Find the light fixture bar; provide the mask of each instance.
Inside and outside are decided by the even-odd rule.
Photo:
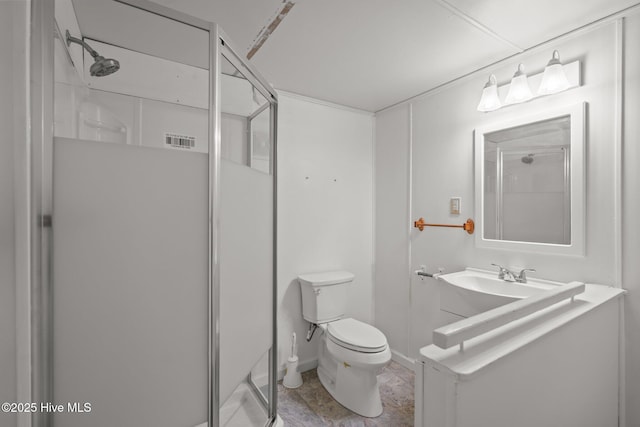
[[[581,64],[579,60],[563,65],[563,69],[569,83],[568,89],[582,86],[581,75]],[[543,77],[543,71],[537,74],[528,76],[528,81],[533,93],[533,97],[527,102],[542,97],[549,95],[539,95],[537,92]],[[510,83],[498,86],[498,94],[500,99],[506,99],[507,94],[510,87]],[[504,108],[511,105],[518,105],[516,104],[508,104],[501,107]]]

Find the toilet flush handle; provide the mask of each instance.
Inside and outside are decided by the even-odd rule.
[[[317,288],[319,289],[314,289],[314,292],[316,296],[320,295],[321,291],[321,289]]]
[[[314,323],[310,322],[308,331],[306,337],[306,341],[309,342],[310,342],[313,336],[313,335],[318,327],[318,325]]]

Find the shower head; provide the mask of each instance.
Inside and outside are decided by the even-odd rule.
[[[531,153],[527,155],[522,157],[521,160],[524,164],[532,164],[534,160],[533,156],[535,155]]]
[[[68,47],[73,42],[81,45],[89,52],[95,61],[90,68],[90,75],[93,76],[100,77],[109,75],[119,70],[120,66],[119,61],[101,56],[86,43],[82,40],[71,36],[68,30],[66,32],[66,42]]]
[[[91,65],[90,70],[90,75],[100,77],[109,75],[119,70],[120,66],[119,61],[115,60],[116,59],[105,58],[99,55],[94,58],[95,62]]]

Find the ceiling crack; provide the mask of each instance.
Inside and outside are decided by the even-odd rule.
[[[247,59],[251,59],[258,51],[283,20],[295,4],[295,0],[284,0],[277,10],[274,16],[270,19],[268,24],[261,29],[254,41],[247,54]]]

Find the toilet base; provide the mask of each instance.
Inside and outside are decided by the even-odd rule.
[[[321,383],[336,401],[348,409],[362,416],[372,418],[381,415],[383,410],[377,377],[383,367],[387,365],[391,358],[391,351],[387,348],[384,352],[374,354],[356,353],[338,346],[323,336],[323,347],[321,351],[317,372]]]
[[[342,368],[343,372],[340,372],[339,385],[324,372],[322,368],[318,367],[317,371],[320,382],[333,398],[344,407],[359,415],[370,418],[374,418],[382,415],[383,409],[376,377],[372,387],[370,380],[366,386],[363,388],[361,382],[357,376],[349,375],[345,368]]]

